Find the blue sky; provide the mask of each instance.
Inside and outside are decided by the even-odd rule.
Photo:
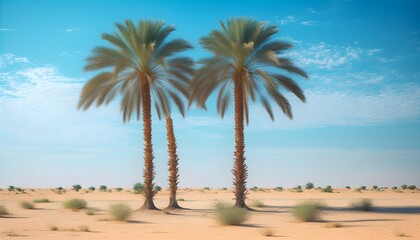
[[[100,34],[115,32],[114,23],[130,19],[134,21],[142,19],[162,20],[177,27],[171,38],[180,37],[189,40],[196,48],[186,53],[196,59],[209,55],[198,44],[200,38],[218,26],[218,21],[237,16],[248,16],[279,26],[281,31],[277,38],[293,43],[295,47],[285,54],[310,74],[310,81],[296,78],[306,93],[307,103],[301,103],[286,92],[292,103],[295,117],[291,122],[276,109],[274,123],[259,105],[252,105],[250,123],[246,130],[246,155],[249,168],[249,186],[294,186],[311,181],[318,186],[331,185],[338,187],[368,185],[392,186],[406,183],[420,185],[420,20],[418,16],[420,5],[418,1],[289,1],[220,1],[42,1],[0,0],[0,187],[11,185],[26,187],[67,187],[77,183],[85,187],[101,185],[129,187],[134,183],[142,181],[141,175],[143,164],[141,123],[134,121],[123,125],[118,103],[84,112],[76,110],[79,93],[84,84],[93,74],[81,71],[91,49],[104,43],[100,38]],[[184,120],[178,113],[173,115],[180,159],[180,187],[230,187],[234,140],[232,107],[223,120],[216,114],[214,97],[210,97],[207,112],[192,107]],[[157,185],[167,186],[167,160],[164,122],[159,122],[155,116],[153,123]]]

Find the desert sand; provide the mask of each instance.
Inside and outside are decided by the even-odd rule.
[[[254,207],[247,222],[240,226],[222,226],[215,220],[213,206],[218,201],[232,203],[233,194],[231,190],[214,189],[210,190],[198,189],[179,189],[178,197],[185,200],[178,203],[187,210],[161,211],[135,211],[127,222],[112,221],[108,211],[110,204],[124,203],[137,210],[143,202],[142,195],[125,191],[119,192],[90,192],[69,190],[62,194],[58,194],[49,189],[26,190],[27,194],[18,194],[3,189],[0,193],[0,205],[4,205],[11,214],[0,218],[0,239],[149,239],[240,239],[244,240],[265,239],[267,231],[271,231],[276,239],[352,239],[400,239],[404,236],[410,239],[420,239],[420,190],[397,192],[390,190],[356,192],[352,189],[335,189],[333,193],[324,193],[317,190],[306,190],[301,193],[285,190],[281,192],[268,189],[261,191],[250,191],[247,204],[252,205],[252,200],[258,200],[264,203],[265,207]],[[320,222],[299,222],[291,215],[292,207],[297,203],[310,199],[321,201],[328,206],[322,213]],[[83,211],[73,211],[62,208],[62,202],[72,198],[84,198],[88,203],[88,207],[96,210],[95,215],[88,215]],[[370,212],[354,211],[349,208],[349,203],[362,198],[370,198],[376,207]],[[37,203],[34,210],[23,209],[18,205],[21,200],[30,200],[48,198],[51,203]],[[155,201],[157,207],[164,209],[168,203],[168,192],[164,190],[157,194]],[[79,229],[82,224],[90,228],[88,233]],[[49,226],[55,226],[59,229],[53,232]],[[340,227],[330,227],[337,223]]]

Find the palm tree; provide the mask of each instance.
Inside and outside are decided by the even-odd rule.
[[[176,103],[180,101],[179,96],[165,86],[170,86],[174,89],[182,88],[179,83],[188,81],[183,71],[185,68],[189,69],[192,62],[191,58],[181,57],[174,57],[173,55],[193,47],[187,41],[179,39],[164,42],[169,34],[176,29],[172,26],[166,26],[162,21],[139,21],[136,27],[131,20],[126,20],[124,24],[115,23],[118,31],[111,34],[103,33],[102,38],[112,45],[108,47],[97,47],[93,49],[92,54],[88,59],[84,71],[104,70],[87,82],[81,93],[78,107],[87,110],[94,102],[97,106],[109,104],[114,99],[116,95],[121,94],[120,108],[123,116],[123,122],[129,121],[134,112],[138,121],[142,114],[144,141],[144,168],[143,173],[145,189],[144,193],[145,201],[141,209],[157,209],[153,202],[154,194],[154,179],[155,175],[153,159],[151,106],[153,100],[158,113],[162,112],[169,113],[168,104],[170,98]]]
[[[238,18],[236,19],[229,19],[226,23],[220,22],[221,29],[212,31],[209,35],[201,38],[200,43],[206,49],[212,52],[213,56],[200,60],[201,67],[197,71],[191,83],[192,87],[192,94],[190,100],[190,105],[194,100],[199,107],[205,108],[206,100],[212,92],[218,89],[217,104],[218,113],[223,117],[233,94],[234,104],[235,138],[235,157],[233,171],[233,179],[235,199],[235,207],[248,208],[245,202],[247,193],[246,182],[248,173],[244,154],[245,150],[244,139],[244,118],[248,124],[248,100],[255,102],[258,98],[272,120],[274,120],[274,115],[268,98],[272,99],[291,120],[293,116],[291,107],[288,100],[278,91],[283,88],[291,92],[304,102],[305,98],[304,93],[294,80],[281,72],[296,74],[308,79],[307,73],[294,65],[288,58],[278,56],[293,45],[273,38],[278,31],[276,26],[263,23],[250,18]],[[280,70],[280,74],[275,72]]]

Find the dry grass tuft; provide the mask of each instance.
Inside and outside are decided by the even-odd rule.
[[[5,215],[9,215],[10,214],[7,210],[3,205],[0,205],[0,217]]]
[[[223,225],[239,225],[243,223],[248,219],[249,215],[249,214],[248,210],[241,208],[234,208],[223,203],[218,203],[215,205],[217,221]]]
[[[19,204],[21,208],[26,209],[34,209],[34,204],[30,203],[32,202],[25,201],[21,201]]]

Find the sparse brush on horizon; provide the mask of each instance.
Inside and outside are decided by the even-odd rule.
[[[131,216],[132,212],[131,208],[127,205],[122,203],[118,203],[120,204],[111,205],[109,211],[111,215],[112,215],[114,220],[120,221],[124,221],[125,220]]]
[[[332,187],[329,185],[327,186],[326,187],[321,189],[321,192],[332,193],[333,191]]]
[[[37,199],[33,200],[33,203],[50,203],[50,200],[45,198],[43,199]]]
[[[239,225],[243,223],[248,219],[249,215],[248,209],[235,207],[230,206],[225,203],[220,202],[215,204],[216,217],[218,222],[223,225]]]
[[[69,200],[68,200],[63,203],[63,207],[67,209],[75,210],[79,210],[83,209],[87,207],[87,202],[83,199],[71,199]]]
[[[251,206],[255,207],[259,207],[260,208],[265,207],[265,204],[260,200],[255,199],[251,201]]]
[[[293,216],[294,216],[299,220],[303,222],[311,222],[318,221],[320,218],[320,211],[323,206],[324,208],[324,205],[319,202],[313,201],[307,201],[300,203],[293,207],[293,212],[292,210]]]
[[[143,184],[141,183],[135,183],[133,186],[133,193],[138,194],[143,193],[145,188]]]
[[[350,203],[350,207],[354,210],[361,211],[372,211],[373,207],[373,204],[372,200],[368,199],[364,198],[366,199],[361,199]]]
[[[7,211],[7,210],[3,205],[0,205],[0,217],[7,215],[11,214]]]
[[[99,188],[99,191],[104,192],[108,191],[107,190],[107,186],[103,185],[102,184]]]
[[[34,209],[34,204],[30,203],[32,202],[26,201],[21,201],[19,204],[21,208],[26,209]]]
[[[74,191],[78,192],[81,188],[82,190],[82,186],[80,184],[76,184],[72,186]]]

